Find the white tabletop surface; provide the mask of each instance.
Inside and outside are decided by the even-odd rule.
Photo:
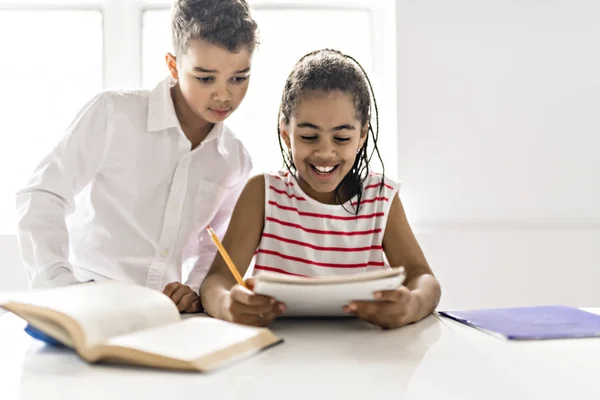
[[[0,400],[99,399],[259,399],[263,400],[274,399],[462,399],[600,399],[600,339],[581,339],[526,342],[509,342],[436,316],[431,316],[416,324],[392,331],[382,331],[359,321],[276,321],[271,327],[285,342],[255,356],[209,374],[170,372],[138,368],[86,364],[71,351],[49,347],[29,338],[23,331],[24,322],[11,314],[2,314],[0,320]]]

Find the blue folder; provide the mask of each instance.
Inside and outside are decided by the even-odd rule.
[[[30,336],[47,344],[54,346],[61,347],[65,347],[64,344],[34,327],[29,324],[24,329],[26,333]]]
[[[572,307],[559,305],[541,306],[507,308],[441,311],[439,314],[470,326],[501,335],[510,340],[526,340],[593,337],[600,336],[600,315],[595,314]]]

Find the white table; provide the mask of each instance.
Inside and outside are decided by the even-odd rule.
[[[461,399],[600,399],[600,339],[586,339],[531,342],[508,342],[437,316],[431,316],[417,324],[393,331],[381,331],[359,321],[277,321],[271,328],[286,341],[258,355],[209,374],[169,372],[137,368],[86,364],[70,351],[44,346],[24,334],[24,322],[10,314],[0,315],[0,400],[99,399],[245,399],[382,399]]]

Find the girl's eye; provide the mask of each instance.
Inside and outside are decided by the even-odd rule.
[[[312,135],[308,136],[301,136],[301,139],[305,141],[314,141],[318,138],[317,137],[316,135]]]
[[[202,83],[212,83],[210,82],[214,81],[214,77],[196,77],[196,79]]]
[[[242,83],[248,79],[250,77],[248,76],[242,76],[238,77],[233,77],[232,79],[233,83]]]
[[[350,141],[351,139],[352,138],[339,137],[334,139],[337,139],[335,140],[341,143],[346,143]]]

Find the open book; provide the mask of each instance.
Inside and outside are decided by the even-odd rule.
[[[87,362],[119,363],[167,369],[209,371],[235,359],[248,356],[282,341],[268,329],[240,325],[202,316],[183,319],[172,300],[162,293],[140,286],[111,282],[101,283],[91,283],[9,294],[5,295],[0,306],[24,319],[33,327],[61,343],[73,349]]]
[[[347,316],[342,307],[353,300],[368,300],[375,301],[374,292],[379,291],[396,289],[401,286],[405,279],[405,271],[403,267],[381,270],[351,275],[330,277],[302,277],[264,271],[259,272],[255,278],[254,293],[270,296],[284,303],[288,309],[281,316],[299,316],[303,317],[310,316],[322,317],[333,316]]]

